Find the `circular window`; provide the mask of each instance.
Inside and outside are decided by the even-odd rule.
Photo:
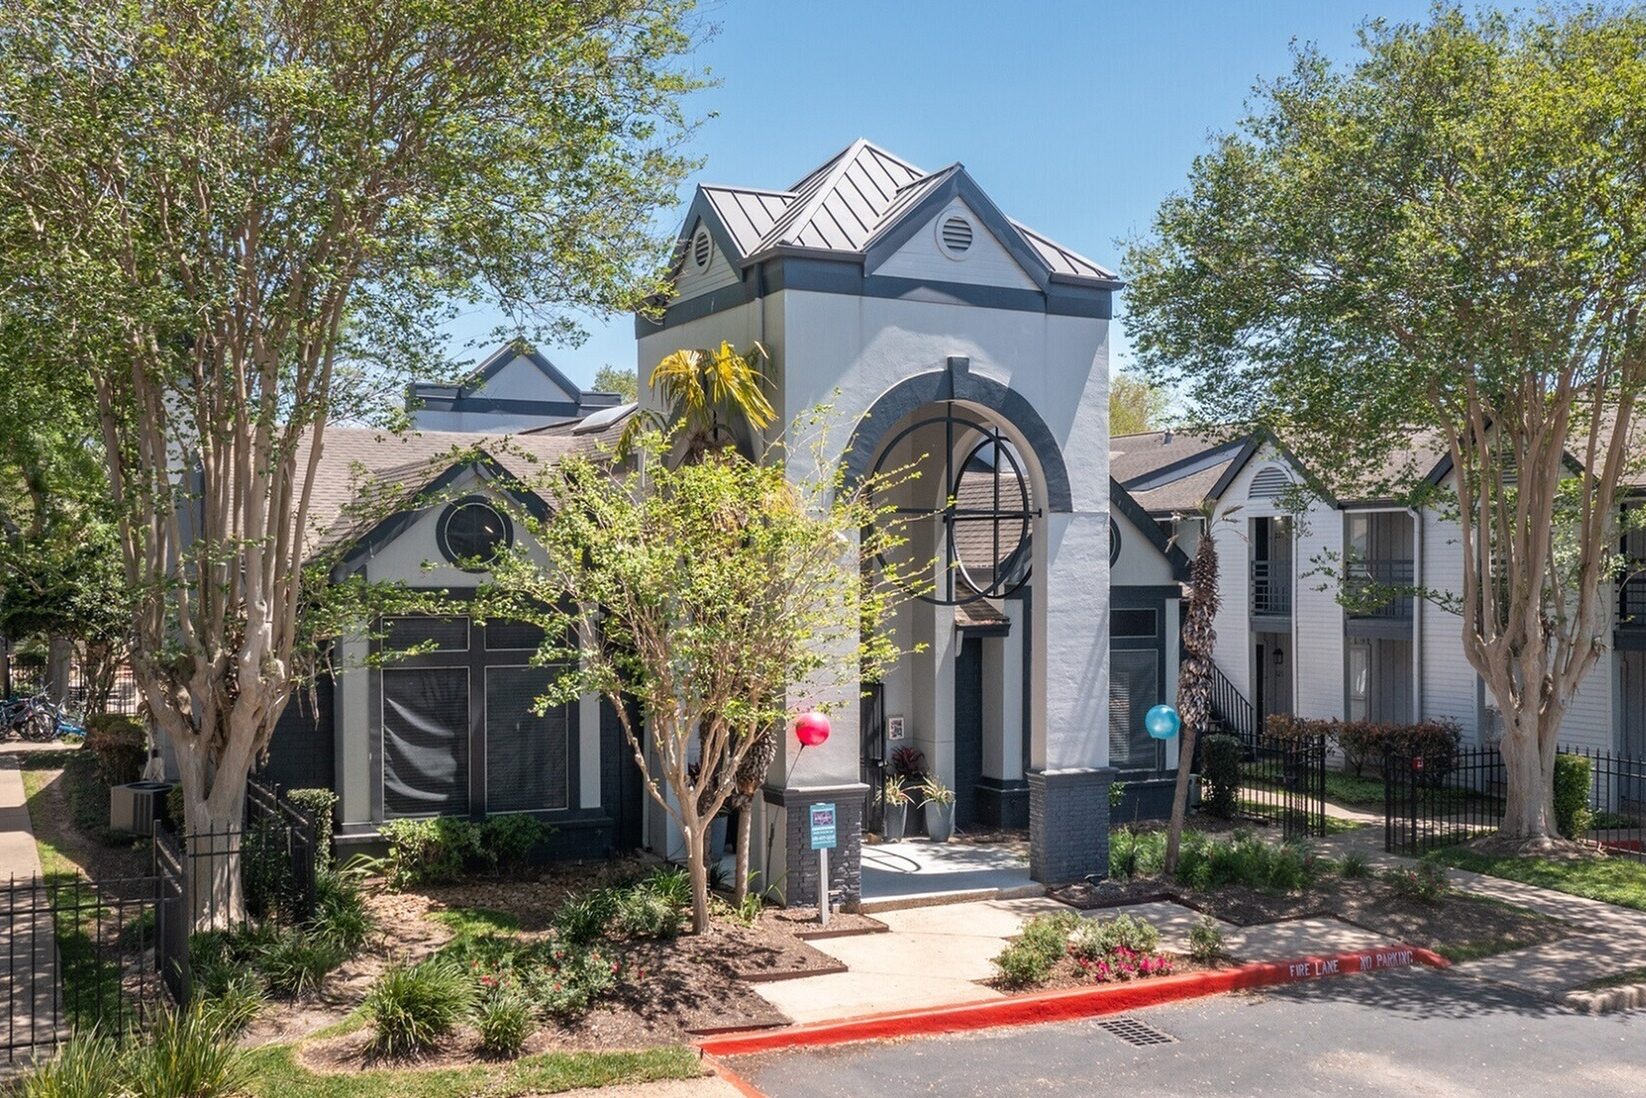
[[[693,261],[697,269],[702,270],[707,268],[712,255],[712,240],[706,228],[700,228],[695,235],[692,244]]]
[[[942,575],[935,591],[918,596],[924,601],[950,605],[969,604],[983,598],[1002,599],[1012,596],[1029,580],[1033,523],[1039,518],[1021,457],[997,428],[957,414],[951,402],[942,415],[920,418],[901,430],[882,447],[873,472],[884,473],[903,439],[914,437],[918,445],[957,455],[958,460],[939,470],[939,483],[946,485],[946,499],[923,504],[913,499],[893,508],[899,522],[912,532],[929,523]],[[912,559],[896,563],[904,567],[917,562]]]
[[[974,231],[971,221],[965,216],[958,214],[950,214],[940,219],[937,228],[938,243],[946,255],[953,259],[960,259],[969,251],[974,239]]]
[[[442,515],[438,532],[440,548],[447,560],[467,571],[484,571],[487,565],[512,544],[512,526],[508,519],[484,497],[470,497],[452,504]]]
[[[1120,529],[1112,517],[1109,524],[1110,540],[1109,562],[1111,567],[1115,565],[1119,558],[1122,548]]]

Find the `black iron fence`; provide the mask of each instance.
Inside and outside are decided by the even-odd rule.
[[[97,882],[77,874],[10,882],[0,897],[0,948],[5,955],[4,981],[9,1020],[5,1038],[6,1057],[13,1062],[48,1055],[73,1032],[96,1027],[103,1033],[118,1033],[145,1022],[157,1009],[188,1003],[191,993],[190,938],[197,929],[229,929],[252,920],[303,921],[314,915],[317,862],[331,835],[321,833],[314,817],[284,796],[280,789],[254,779],[249,783],[243,825],[178,836],[157,820],[151,850],[151,871],[147,876]]]
[[[1326,833],[1325,798],[1325,768],[1327,752],[1324,737],[1272,737],[1259,734],[1246,741],[1241,768],[1237,810],[1244,819],[1281,826],[1285,839],[1324,837]]]
[[[1454,752],[1419,755],[1388,753],[1383,762],[1385,789],[1385,849],[1393,853],[1418,854],[1478,837],[1501,827],[1507,786],[1507,769],[1498,747],[1465,747]],[[1586,817],[1567,822],[1573,831],[1567,837],[1612,855],[1646,861],[1646,760],[1588,749],[1562,748],[1561,755],[1588,760],[1589,776]]]

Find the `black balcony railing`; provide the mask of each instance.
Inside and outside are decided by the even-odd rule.
[[[1291,612],[1292,590],[1289,560],[1252,560],[1251,565],[1251,611],[1252,615],[1289,616]]]
[[[1346,565],[1343,586],[1351,604],[1347,616],[1357,619],[1382,620],[1411,620],[1413,616],[1413,596],[1414,568],[1412,559],[1355,560]]]
[[[1619,586],[1619,626],[1626,628],[1646,629],[1646,575],[1639,571],[1640,564],[1634,563],[1626,579]]]

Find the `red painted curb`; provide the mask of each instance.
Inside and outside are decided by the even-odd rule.
[[[765,1094],[742,1077],[713,1055],[703,1050],[702,1057],[712,1070],[713,1074],[724,1081],[745,1098],[768,1098]]]
[[[711,1038],[696,1045],[705,1054],[722,1056],[880,1039],[928,1035],[967,1030],[1078,1019],[1244,989],[1272,986],[1296,981],[1421,965],[1449,968],[1449,961],[1429,950],[1401,944],[1358,951],[1136,981],[1045,992],[927,1009],[884,1013]]]

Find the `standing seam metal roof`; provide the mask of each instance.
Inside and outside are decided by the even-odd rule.
[[[860,254],[933,190],[964,168],[957,163],[930,174],[861,138],[783,191],[704,184],[700,189],[741,255],[732,258],[744,262],[765,252],[786,247]],[[1011,225],[1055,276],[1115,280],[1115,273],[1012,219]]]

